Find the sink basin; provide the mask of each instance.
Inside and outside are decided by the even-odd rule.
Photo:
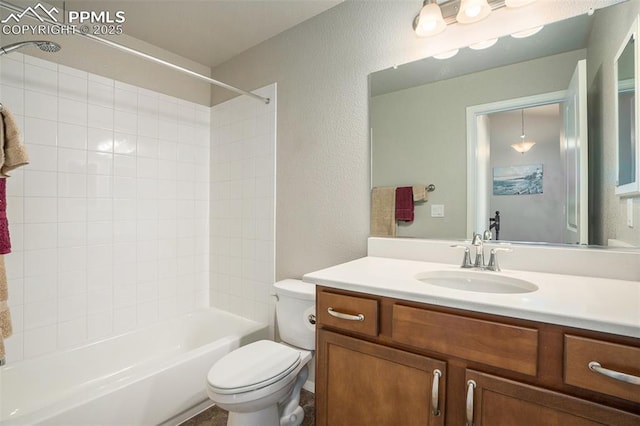
[[[538,290],[538,286],[527,281],[510,277],[487,271],[478,271],[474,272],[466,271],[432,271],[417,274],[414,278],[427,284],[447,288],[466,291],[486,293],[500,293],[507,294],[528,293]]]

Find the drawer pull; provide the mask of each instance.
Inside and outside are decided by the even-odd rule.
[[[433,371],[432,394],[432,412],[435,417],[440,416],[439,403],[439,379],[442,374],[438,368]]]
[[[328,307],[327,311],[331,316],[342,319],[353,321],[364,321],[365,317],[364,314],[359,314],[355,315],[347,314],[336,311],[331,307]]]
[[[620,372],[608,369],[602,367],[601,364],[595,361],[591,361],[588,365],[589,369],[592,371],[603,375],[616,380],[636,385],[640,385],[640,377],[635,376]]]
[[[476,382],[473,380],[468,380],[467,385],[466,408],[466,426],[473,426],[474,408],[474,390],[476,386]]]

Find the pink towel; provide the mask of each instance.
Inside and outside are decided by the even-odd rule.
[[[11,252],[11,245],[9,231],[9,227],[6,212],[6,178],[0,178],[0,254],[7,254]]]
[[[412,222],[414,219],[414,212],[413,189],[412,187],[396,187],[395,211],[396,221],[401,221]]]

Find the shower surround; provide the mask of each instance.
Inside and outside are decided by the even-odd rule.
[[[31,160],[29,165],[14,172],[7,181],[8,211],[13,252],[6,257],[14,335],[6,341],[8,363],[47,354],[135,329],[209,305],[209,184],[210,108],[18,53],[0,57],[0,100],[18,119]]]

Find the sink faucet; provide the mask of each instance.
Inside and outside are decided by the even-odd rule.
[[[475,258],[474,267],[479,268],[484,268],[485,264],[484,263],[484,252],[483,241],[481,235],[474,232],[471,244],[475,247]]]

